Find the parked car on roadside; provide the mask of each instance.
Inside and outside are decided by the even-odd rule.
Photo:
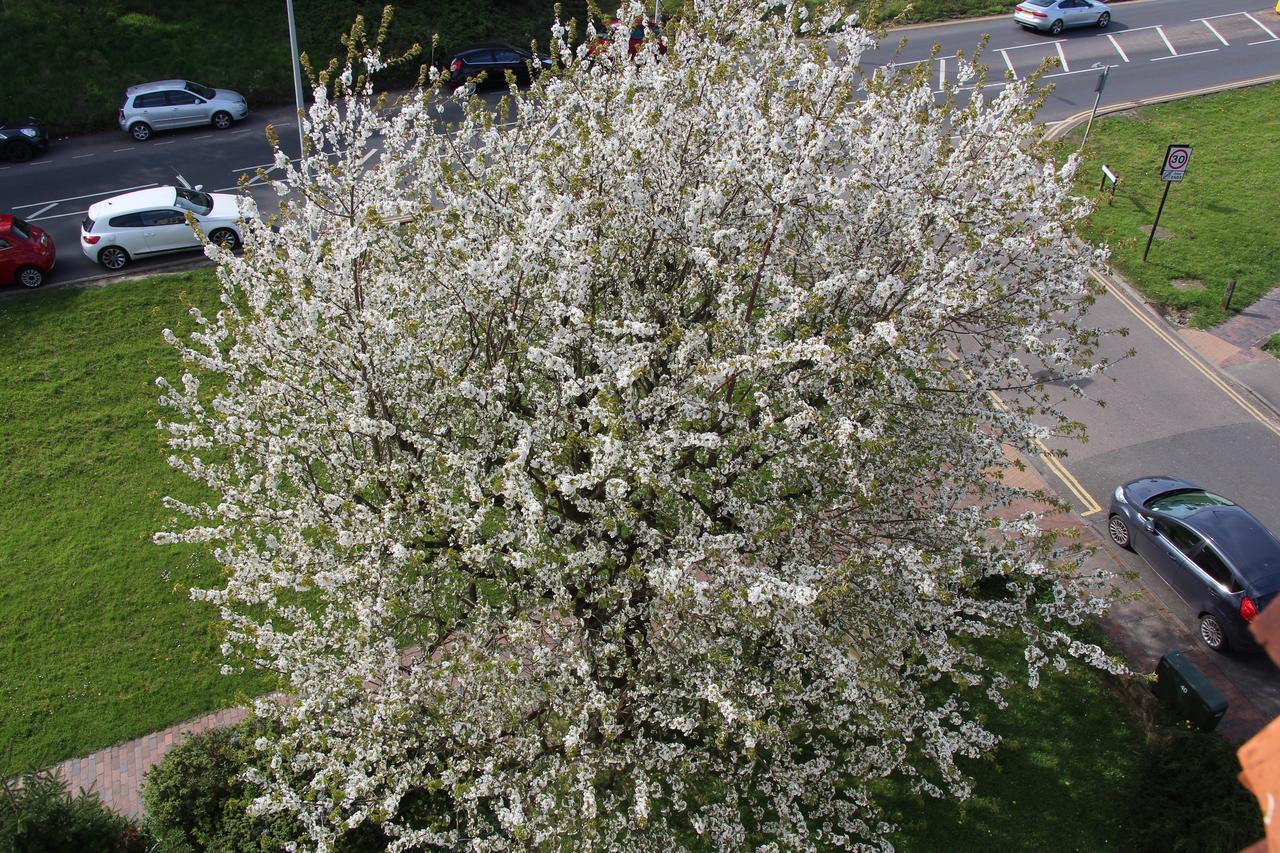
[[[21,120],[10,120],[0,117],[0,158],[16,162],[25,162],[37,153],[45,150],[48,144],[47,132],[37,119],[29,117]]]
[[[15,216],[8,214],[0,214],[0,284],[16,283],[29,288],[39,287],[53,269],[56,259],[56,251],[52,238],[42,229]]]
[[[80,244],[85,256],[112,271],[121,270],[134,258],[199,248],[202,242],[185,218],[189,212],[198,226],[210,241],[234,249],[239,248],[242,238],[242,215],[235,194],[205,193],[199,188],[165,186],[131,192],[100,201],[90,206],[81,226]]]
[[[1280,592],[1280,541],[1250,513],[1227,498],[1209,492],[1192,482],[1162,475],[1127,482],[1116,488],[1110,506],[1108,533],[1115,544],[1138,552],[1189,606],[1199,622],[1200,639],[1213,650],[1258,650],[1247,626]]]
[[[450,77],[448,83],[449,88],[456,89],[475,80],[484,74],[483,82],[477,82],[478,87],[492,88],[505,86],[505,71],[513,71],[519,85],[530,85],[533,76],[552,66],[551,56],[544,54],[535,55],[528,50],[499,42],[474,45],[454,53],[448,66]]]
[[[1089,26],[1100,28],[1108,28],[1112,17],[1110,8],[1104,3],[1093,0],[1020,0],[1014,11],[1013,17],[1016,22],[1025,28],[1057,35],[1067,28]]]
[[[227,129],[237,120],[245,118],[248,113],[247,103],[243,95],[227,89],[215,89],[186,80],[165,80],[132,86],[127,89],[119,111],[118,122],[121,129],[129,133],[139,142],[150,139],[154,131],[205,125],[210,125],[218,129]]]

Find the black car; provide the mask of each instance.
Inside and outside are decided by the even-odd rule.
[[[0,117],[0,158],[16,162],[24,162],[47,147],[48,137],[44,128],[36,119],[28,117],[24,120],[10,120]]]
[[[1280,541],[1245,509],[1184,479],[1160,476],[1135,480],[1117,487],[1111,501],[1108,531],[1115,544],[1138,552],[1190,607],[1198,618],[1201,641],[1216,651],[1259,649],[1247,626],[1273,599],[1280,588]]]
[[[528,50],[503,43],[486,43],[472,46],[459,51],[452,57],[448,67],[450,77],[448,86],[455,89],[469,82],[484,73],[484,80],[476,85],[487,88],[505,87],[505,71],[512,71],[520,85],[529,85],[532,75],[551,67],[551,57],[544,54],[535,55]]]

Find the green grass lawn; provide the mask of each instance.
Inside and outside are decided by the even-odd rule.
[[[181,721],[233,701],[240,690],[261,690],[266,682],[221,677],[215,612],[187,600],[185,587],[218,582],[219,569],[208,556],[192,548],[154,546],[149,538],[169,518],[159,499],[166,493],[193,496],[191,484],[167,466],[157,420],[155,376],[177,372],[177,358],[159,336],[163,326],[187,327],[187,304],[213,305],[216,286],[210,271],[95,287],[5,295],[0,300],[0,457],[5,463],[0,486],[0,660],[0,754],[5,774],[78,755]]]
[[[1280,83],[1183,100],[1108,117],[1094,124],[1080,178],[1081,189],[1101,200],[1083,236],[1112,246],[1114,266],[1152,301],[1169,307],[1200,328],[1215,325],[1229,318],[1220,306],[1228,279],[1238,281],[1230,309],[1238,312],[1280,284],[1280,254],[1277,249],[1280,219]],[[1141,256],[1165,186],[1158,175],[1167,146],[1175,143],[1195,146],[1185,181],[1172,186],[1147,263]],[[1113,204],[1098,192],[1101,164],[1105,163],[1121,178]],[[1079,132],[1065,144],[1074,150],[1080,137]]]

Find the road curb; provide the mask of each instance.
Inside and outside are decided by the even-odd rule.
[[[214,264],[202,255],[197,257],[158,264],[139,271],[123,275],[114,274],[106,271],[70,280],[58,280],[33,289],[11,287],[0,290],[0,299],[13,298],[30,294],[45,293],[53,290],[104,286],[181,272],[202,267],[213,268]]]
[[[1182,99],[1276,82],[1280,82],[1280,73],[1237,82],[1212,86],[1144,99],[1139,99],[1109,106],[1098,110],[1097,117],[1099,118],[1119,112]],[[1088,120],[1092,110],[1084,110],[1054,124],[1045,135],[1047,141],[1058,141],[1078,125]]]

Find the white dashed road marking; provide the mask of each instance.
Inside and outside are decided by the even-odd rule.
[[[1055,47],[1060,60],[1061,65],[1064,71],[1070,72],[1062,46],[1061,42],[1055,42]]]
[[[1207,19],[1198,19],[1224,46],[1229,46],[1229,42],[1219,33]]]
[[[1181,58],[1219,51],[1219,48],[1211,48],[1205,50],[1190,52],[1191,53],[1176,54],[1168,56],[1154,57],[1149,61],[1160,61],[1175,58]]]
[[[1267,33],[1271,40],[1280,40],[1280,37],[1251,14],[1247,12],[1242,13],[1242,14]],[[1254,44],[1258,44],[1263,42],[1252,43]]]
[[[1116,40],[1115,37],[1110,34],[1106,34],[1106,36],[1120,56],[1126,63],[1130,61],[1127,55]]]
[[[31,214],[26,218],[30,219],[35,219],[57,205],[57,202],[52,202]]]
[[[1164,33],[1161,26],[1157,26],[1154,28],[1170,52],[1170,54],[1176,56],[1177,52]]]

